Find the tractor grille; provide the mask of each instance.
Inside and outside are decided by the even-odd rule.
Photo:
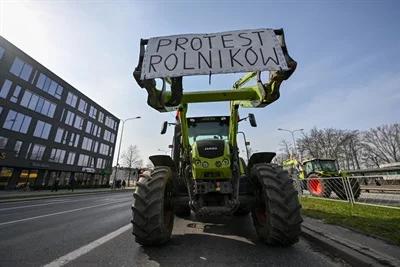
[[[224,140],[200,140],[196,142],[199,155],[202,157],[207,158],[212,158],[221,157],[224,153],[224,147],[225,145]]]

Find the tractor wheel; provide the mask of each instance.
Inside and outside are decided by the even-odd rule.
[[[343,180],[341,179],[337,179],[339,180],[335,180],[335,186],[334,184],[333,190],[340,199],[344,200],[348,200],[348,198],[346,192],[343,185]],[[353,195],[355,200],[358,199],[361,193],[361,188],[359,182],[355,179],[350,179],[350,184]]]
[[[319,197],[323,197],[327,198],[331,196],[332,189],[328,180],[321,179],[321,178],[315,175],[312,175],[307,178],[307,188],[311,195],[314,196]]]
[[[293,181],[289,178],[288,173],[276,164],[264,163],[253,165],[251,172],[251,178],[254,184],[256,199],[256,203],[252,210],[252,215],[255,228],[260,239],[267,244],[271,245],[290,246],[298,241],[301,230],[301,225],[302,219],[300,211],[301,207],[299,203],[298,194],[294,188]]]
[[[155,167],[154,171],[149,175],[141,176],[138,181],[136,189],[133,195],[132,216],[133,233],[137,242],[142,245],[159,245],[168,241],[171,236],[174,220],[174,214],[172,185],[171,176],[172,174],[170,168],[162,166],[163,167]]]
[[[250,209],[246,207],[241,207],[241,206],[232,214],[235,216],[247,216],[251,211]]]
[[[186,217],[190,216],[191,212],[191,210],[188,204],[183,205],[175,206],[175,215],[179,216],[180,217]]]

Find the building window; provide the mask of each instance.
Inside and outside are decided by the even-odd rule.
[[[98,141],[95,141],[93,148],[93,152],[96,153],[97,153],[98,145]]]
[[[74,164],[76,153],[72,152],[69,152],[66,164],[70,165],[74,165]]]
[[[76,134],[74,146],[75,147],[79,146],[78,145],[79,139],[80,139],[80,135],[78,134]]]
[[[3,125],[3,128],[18,132],[20,132],[26,134],[28,130],[31,121],[31,117],[17,112],[13,110],[9,110],[8,114],[5,121]]]
[[[53,148],[51,151],[51,154],[49,158],[49,162],[63,163],[65,157],[66,151],[61,149],[57,149]]]
[[[58,143],[60,143],[62,139],[64,131],[64,129],[62,128],[58,128],[56,134],[54,141]]]
[[[81,111],[81,112],[86,114],[87,108],[87,102],[85,100],[81,99],[80,99],[79,103],[78,110]]]
[[[35,132],[34,130],[33,136],[45,139],[47,140],[52,126],[51,125],[51,124],[43,122],[43,121],[38,120],[36,125]]]
[[[107,130],[105,130],[103,135],[103,139],[107,141],[110,141],[111,139],[111,132]]]
[[[26,81],[28,81],[32,71],[32,67],[31,65],[26,63],[20,59],[21,58],[16,57],[10,69],[10,72],[17,76]]]
[[[56,82],[49,78],[45,75],[42,73],[40,73],[38,80],[36,84],[36,87],[40,89],[57,98],[57,99],[61,99],[62,94],[63,90],[63,87]]]
[[[62,139],[62,144],[67,144],[68,137],[69,133],[70,132],[66,131],[65,132]]]
[[[75,95],[70,92],[69,91],[67,97],[66,102],[67,104],[75,108],[76,106],[77,100],[77,96]]]
[[[10,99],[10,101],[15,102],[13,103],[17,103],[19,95],[21,90],[21,86],[18,85],[14,90],[14,92]]]
[[[107,116],[106,115],[105,121],[105,125],[112,129],[114,129],[115,122],[111,117]]]
[[[8,138],[3,136],[0,136],[0,149],[4,149],[6,147],[8,140]]]
[[[89,138],[85,137],[84,136],[82,143],[81,148],[85,150],[91,151],[92,147],[92,144],[93,140]]]
[[[103,112],[99,112],[98,122],[99,121],[101,123],[105,122],[104,121],[104,113]]]
[[[91,106],[89,110],[89,115],[91,118],[96,119],[97,111],[97,109],[93,106]]]
[[[73,124],[74,119],[75,115],[73,112],[69,111],[68,111],[66,116],[65,123],[66,124],[72,126]]]
[[[77,165],[80,166],[84,166],[84,167],[88,166],[89,160],[89,156],[84,154],[80,154],[79,156]]]
[[[91,133],[92,125],[93,125],[91,121],[87,121],[86,128],[85,132],[87,133]]]
[[[0,46],[0,61],[2,59],[5,53],[5,49],[4,48]]]
[[[109,150],[109,146],[105,144],[101,143],[100,146],[100,150],[99,152],[100,154],[108,156]]]
[[[14,146],[15,157],[18,157],[22,146],[23,142],[19,140],[17,140]]]
[[[105,160],[101,158],[99,158],[98,157],[97,162],[96,168],[101,169],[103,169],[104,168]]]
[[[76,128],[80,130],[82,130],[83,122],[84,121],[83,118],[77,115],[76,116],[74,126]]]
[[[34,144],[30,158],[32,160],[42,160],[43,155],[46,147],[42,145]]]
[[[40,96],[37,95],[28,90],[25,90],[24,94],[21,101],[20,105],[28,108],[29,109],[33,110],[51,118],[53,118],[55,112],[56,106],[57,105],[53,103]]]
[[[2,98],[6,99],[10,89],[12,85],[12,82],[9,80],[5,80],[2,87],[0,91],[0,98]]]

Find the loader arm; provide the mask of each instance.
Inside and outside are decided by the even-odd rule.
[[[140,49],[139,62],[133,74],[139,86],[147,90],[148,94],[147,104],[160,112],[166,112],[175,111],[182,104],[209,102],[233,101],[234,105],[238,105],[249,108],[262,108],[272,103],[278,99],[280,94],[279,92],[281,83],[289,78],[296,69],[297,63],[289,55],[285,43],[283,29],[274,30],[277,37],[289,70],[270,71],[269,81],[265,82],[261,81],[261,71],[247,73],[233,85],[232,89],[217,89],[209,91],[194,91],[184,92],[182,76],[161,78],[162,83],[161,88],[157,86],[156,79],[142,79],[143,60],[148,40],[143,38],[140,42]],[[244,86],[250,81],[256,79],[256,85],[248,86]],[[171,89],[167,90],[167,83]]]

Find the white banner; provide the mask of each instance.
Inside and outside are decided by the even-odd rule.
[[[227,73],[272,70],[288,70],[287,64],[275,33],[272,29],[258,29],[256,30],[245,30],[225,32],[210,34],[189,34],[150,38],[145,53],[142,68],[141,79],[146,79],[166,77],[172,77],[188,75],[204,75],[222,73]]]

